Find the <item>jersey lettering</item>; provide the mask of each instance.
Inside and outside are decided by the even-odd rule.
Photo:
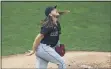
[[[58,36],[58,31],[54,31],[56,32],[52,32],[51,31],[50,36]]]

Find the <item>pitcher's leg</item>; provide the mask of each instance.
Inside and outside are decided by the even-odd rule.
[[[60,69],[65,69],[66,67],[65,62],[61,56],[53,49],[50,47],[46,48],[46,46],[42,46],[42,48],[44,51],[44,53],[45,57],[43,57],[44,59],[50,62],[58,64],[59,68]],[[42,56],[41,55],[41,57],[42,57]]]
[[[36,66],[37,69],[47,69],[48,61],[45,60],[39,57],[37,57]]]

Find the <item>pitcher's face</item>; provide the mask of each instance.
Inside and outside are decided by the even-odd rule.
[[[58,9],[55,9],[51,11],[50,15],[54,16],[56,16],[54,17],[59,16],[59,14],[57,10]]]

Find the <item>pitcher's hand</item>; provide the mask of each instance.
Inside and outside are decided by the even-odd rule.
[[[65,13],[69,13],[70,11],[69,10],[65,10]]]
[[[26,53],[26,56],[30,56],[34,54],[35,52],[34,51],[30,51],[27,55]]]

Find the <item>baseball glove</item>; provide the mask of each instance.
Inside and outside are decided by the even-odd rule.
[[[62,58],[65,54],[65,45],[64,44],[60,44],[60,46],[56,46],[55,49],[55,50]]]

